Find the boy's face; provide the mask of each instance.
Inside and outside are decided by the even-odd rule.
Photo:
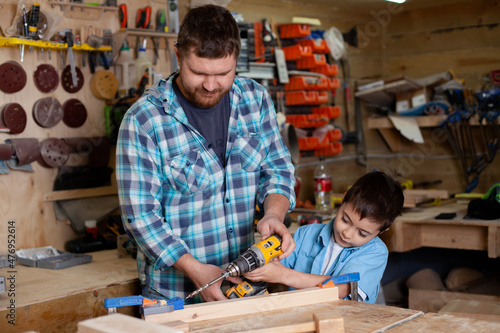
[[[333,227],[335,243],[343,247],[358,247],[364,245],[377,236],[380,232],[380,225],[371,221],[370,219],[366,218],[360,219],[360,215],[354,210],[351,204],[347,203],[342,204],[335,219]]]

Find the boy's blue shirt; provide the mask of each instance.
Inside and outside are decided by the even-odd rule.
[[[327,275],[334,276],[350,273],[360,272],[360,279],[358,286],[367,296],[366,302],[375,303],[379,288],[380,281],[382,277],[387,263],[388,255],[388,251],[386,245],[381,241],[379,237],[376,237],[363,246],[357,247],[344,248],[339,255],[332,266],[329,270]],[[294,235],[294,239],[296,243],[296,247],[292,254],[281,261],[284,266],[305,273],[321,275],[321,271],[329,241],[332,239],[333,224],[335,219],[333,219],[327,224],[312,224],[298,228]]]

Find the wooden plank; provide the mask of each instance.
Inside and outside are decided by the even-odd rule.
[[[137,265],[136,260],[130,257],[118,259],[117,254],[117,250],[105,250],[89,253],[92,257],[92,262],[86,264],[70,267],[64,269],[56,270],[29,267],[20,264],[16,265],[16,306],[19,308],[54,299],[102,288],[114,284],[133,283],[137,283],[138,279]],[[0,298],[0,310],[6,309],[9,304],[9,298]],[[7,272],[7,268],[0,268],[0,275],[8,276]]]
[[[313,318],[315,323],[316,333],[345,333],[344,326],[344,318],[337,313],[333,313],[329,312],[329,313],[322,312],[313,314]]]
[[[411,225],[406,224],[402,221],[397,219],[389,229],[385,232],[380,235],[381,238],[387,246],[390,252],[404,252],[419,248],[422,246],[421,233],[421,225]]]
[[[479,226],[474,226],[472,225],[468,226],[464,225],[460,226],[450,225],[444,225],[422,224],[421,227],[421,242],[422,246],[457,249],[480,250],[487,250],[487,228]]]
[[[269,310],[281,309],[296,306],[301,306],[334,300],[338,299],[338,287],[323,289],[318,287],[273,294],[256,296],[249,298],[232,299],[225,301],[214,302],[190,305],[186,306],[185,309],[169,313],[157,314],[147,316],[145,320],[160,324],[164,324],[174,320],[180,320],[188,323],[221,318],[230,316],[247,315],[251,313],[262,313]]]
[[[368,117],[367,122],[368,128],[373,129],[394,129],[394,125],[388,117]],[[420,127],[436,127],[447,117],[440,115],[430,115],[426,116],[419,116],[413,117],[417,122]]]
[[[107,187],[90,188],[86,189],[66,190],[51,192],[44,194],[44,201],[53,201],[73,199],[78,199],[85,198],[102,196],[111,195],[117,194],[117,188],[112,186],[105,186]]]
[[[470,74],[468,78],[475,79],[466,81],[466,87],[474,88],[480,85],[484,73],[489,73],[494,68],[500,68],[500,60],[498,56],[500,48],[484,46],[482,48],[459,50],[453,50],[438,52],[431,52],[420,54],[407,54],[399,56],[389,56],[384,59],[384,67],[386,76],[401,74],[411,77],[419,78],[441,72],[447,69],[453,69],[456,75],[460,78],[465,74]]]
[[[403,34],[389,35],[386,39],[386,56],[395,56],[411,54],[416,54],[441,52],[453,50],[461,50],[481,48],[487,45],[494,47],[500,47],[500,39],[494,38],[500,34],[500,26],[497,24],[493,26],[485,25],[442,29],[444,30],[417,32],[411,32]],[[467,43],[463,42],[467,39]]]
[[[115,314],[102,316],[97,318],[86,320],[78,323],[78,333],[134,333],[138,332],[159,333],[182,333],[183,331],[165,326],[147,322],[141,319],[118,313]]]
[[[448,199],[449,197],[449,193],[447,190],[443,190],[421,189],[408,189],[403,191],[405,196],[424,196],[428,198],[437,199]]]
[[[141,294],[141,288],[138,279],[123,283],[119,283],[98,287],[88,290],[71,294],[67,294],[61,297],[54,296],[50,299],[24,306],[16,302],[15,317],[15,332],[24,332],[28,330],[33,330],[39,332],[47,332],[70,333],[76,332],[78,322],[91,318],[107,315],[107,309],[104,308],[104,299],[109,298]],[[13,326],[6,321],[7,316],[10,312],[7,309],[0,312],[1,319],[0,324],[0,332],[12,332]],[[118,312],[132,316],[139,316],[138,307],[125,307],[119,309]],[[50,289],[53,290],[58,286],[62,288],[75,280],[68,279],[63,282],[59,281],[47,281],[47,283],[53,282],[54,286]],[[19,294],[23,292],[23,288],[18,285],[17,291]],[[31,268],[35,271],[40,271],[44,269]],[[90,278],[93,276],[91,272],[87,272]],[[23,276],[18,273],[18,277]]]
[[[494,1],[488,0],[476,0],[458,4],[453,4],[445,6],[436,6],[424,9],[408,11],[404,11],[391,17],[390,24],[386,25],[388,34],[404,34],[414,32],[433,31],[437,30],[452,29],[461,27],[472,26],[483,24],[488,25],[500,22],[500,14],[497,6]]]
[[[491,258],[495,258],[500,257],[500,227],[494,226],[489,226],[488,229],[488,257]]]
[[[425,312],[437,312],[452,300],[460,299],[493,302],[500,302],[500,296],[485,295],[456,292],[447,291],[429,290],[409,288],[409,309],[418,310]]]
[[[457,313],[461,314],[480,315],[490,315],[492,320],[500,321],[500,303],[498,302],[471,300],[456,299],[449,302],[442,308],[439,311],[439,313],[448,313],[453,314]]]
[[[252,313],[242,316],[229,317],[189,323],[189,332],[219,333],[224,332],[283,332],[303,332],[315,332],[313,316],[317,314],[327,314],[332,318],[344,318],[344,332],[349,333],[382,332],[421,315],[423,312],[413,310],[345,300],[337,300],[339,301],[324,302],[303,306],[284,308],[280,310],[268,310],[261,313]]]
[[[378,129],[378,131],[384,140],[384,141],[392,152],[397,152],[401,151],[401,147],[402,147],[401,143],[402,137],[399,132],[393,129],[380,128],[382,129]]]
[[[389,333],[406,333],[429,332],[450,332],[459,333],[500,332],[500,323],[472,319],[470,318],[460,318],[455,316],[440,314],[435,314],[429,313],[391,329]]]

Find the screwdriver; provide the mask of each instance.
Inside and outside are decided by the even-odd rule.
[[[73,49],[74,42],[73,39],[73,35],[71,29],[65,29],[60,32],[60,34],[64,33],[64,35],[66,38],[67,48],[69,56],[71,73],[72,77],[72,82],[74,87],[78,87],[77,79],[75,63],[75,59]]]
[[[33,39],[37,39],[36,35],[37,31],[37,26],[39,19],[40,4],[38,3],[33,3],[33,4],[30,11],[30,15],[28,31],[29,31],[29,37]]]

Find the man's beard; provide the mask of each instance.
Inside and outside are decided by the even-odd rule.
[[[205,89],[201,87],[198,87],[193,89],[184,89],[186,94],[186,98],[194,105],[201,108],[210,108],[216,106],[221,101],[224,96],[228,91],[228,90],[225,91],[221,88],[215,90],[211,93],[217,95],[212,98],[207,99],[201,95],[205,92]]]

